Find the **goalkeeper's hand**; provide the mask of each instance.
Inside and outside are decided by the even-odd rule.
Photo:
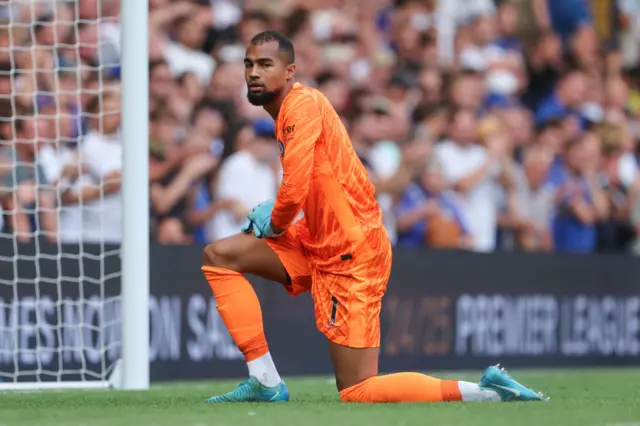
[[[271,200],[258,204],[248,215],[248,223],[242,228],[242,232],[247,233],[253,232],[257,238],[267,238],[276,237],[281,235],[285,232],[277,233],[272,229],[271,222],[271,215],[275,202]]]

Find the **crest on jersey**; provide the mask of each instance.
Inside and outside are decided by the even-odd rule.
[[[285,148],[284,147],[284,143],[283,145],[282,141],[278,140],[277,142],[279,150],[281,157],[284,157]]]

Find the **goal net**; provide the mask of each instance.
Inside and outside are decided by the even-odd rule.
[[[122,239],[123,201],[122,189],[123,147],[120,121],[121,115],[119,12],[119,0],[0,0],[0,388],[61,387],[105,387],[121,355],[121,267],[120,244]]]

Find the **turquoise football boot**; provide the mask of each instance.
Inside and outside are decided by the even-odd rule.
[[[498,364],[487,368],[480,381],[479,386],[484,389],[491,389],[498,393],[504,402],[517,401],[548,401],[549,398],[522,385],[514,379]]]
[[[223,395],[211,397],[205,402],[210,403],[224,403],[247,402],[285,402],[289,401],[289,392],[283,380],[277,385],[273,387],[267,387],[261,384],[255,377],[251,376],[249,380],[240,383],[236,389]]]

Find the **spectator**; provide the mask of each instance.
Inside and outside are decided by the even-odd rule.
[[[565,40],[582,26],[591,24],[592,20],[589,10],[589,2],[586,0],[564,0],[559,2],[555,0],[533,0],[533,6],[534,16],[539,27],[544,31],[554,30]]]
[[[498,41],[497,23],[496,16],[492,15],[485,15],[476,17],[471,27],[470,40],[468,44],[462,48],[458,59],[461,67],[479,72],[485,71],[499,62],[506,59],[509,51],[499,46]]]
[[[468,222],[470,233],[473,239],[473,249],[479,251],[490,251],[495,249],[497,224],[497,197],[501,179],[505,184],[508,179],[508,172],[505,166],[507,151],[507,143],[499,134],[497,138],[495,133],[486,139],[487,145],[483,146],[477,143],[476,124],[475,114],[467,109],[459,109],[452,114],[449,140],[443,142],[435,148],[435,156],[441,162],[447,181],[452,185],[453,189],[460,192],[464,200],[463,215]]]
[[[432,140],[437,141],[442,140],[445,136],[446,131],[450,118],[450,105],[444,102],[439,102],[435,103],[425,103],[418,106],[414,112],[414,120],[417,126],[417,132],[421,135]]]
[[[620,127],[609,124],[604,124],[597,129],[602,142],[602,168],[599,176],[600,184],[604,192],[610,211],[610,215],[598,225],[598,251],[614,252],[623,249],[628,246],[635,234],[633,223],[628,220],[632,213],[634,193],[637,185],[637,169],[628,170],[624,163],[624,152],[622,140],[623,131]]]
[[[245,149],[237,152],[228,158],[220,170],[214,193],[214,199],[223,200],[233,200],[230,206],[213,218],[209,225],[209,239],[221,239],[237,233],[246,220],[246,216],[252,207],[264,201],[275,198],[279,180],[279,173],[274,165],[278,154],[274,137],[274,123],[269,120],[260,120],[255,123],[255,137]]]
[[[524,53],[524,46],[522,40],[520,40],[517,34],[518,26],[520,18],[518,8],[506,1],[501,1],[498,6],[498,20],[499,36],[496,42],[498,46],[506,50],[512,50],[520,53]]]
[[[568,41],[567,59],[569,65],[575,68],[579,68],[592,73],[602,69],[604,64],[602,58],[598,36],[595,28],[590,25],[583,25],[578,28],[570,37]]]
[[[87,170],[86,176],[82,176],[82,184],[78,185],[72,192],[69,186],[62,195],[63,204],[80,206],[82,210],[81,233],[83,241],[97,243],[117,243],[121,241],[122,235],[122,205],[121,182],[123,146],[119,132],[120,126],[120,119],[121,101],[119,93],[106,92],[103,96],[94,98],[87,107],[91,130],[85,137],[79,147],[79,161],[86,166]]]
[[[509,198],[506,202],[514,204],[505,206],[506,215],[501,218],[501,228],[510,230],[515,240],[515,246],[519,249],[525,251],[553,251],[553,240],[551,232],[551,226],[553,222],[554,206],[554,188],[547,182],[547,178],[553,157],[545,148],[538,146],[527,148],[524,154],[522,167],[517,169],[515,176],[516,183],[513,198]]]
[[[157,227],[157,241],[166,244],[183,244],[193,241],[189,235],[192,226],[199,226],[203,220],[189,219],[188,213],[194,198],[198,196],[200,188],[196,185],[209,174],[218,164],[218,159],[207,152],[208,140],[200,137],[195,133],[188,134],[184,143],[186,149],[194,148],[194,155],[186,156],[179,155],[170,159],[167,163],[169,171],[164,177],[151,184],[150,193],[153,219]],[[178,162],[179,167],[170,167]],[[165,160],[161,157],[156,157],[156,160]]]
[[[558,252],[589,253],[595,251],[597,242],[596,223],[606,217],[607,213],[606,199],[595,179],[594,171],[589,156],[589,143],[599,142],[595,136],[590,135],[569,141],[565,149],[565,170],[563,182],[559,188],[556,197],[556,216],[553,227],[554,239],[554,246]]]
[[[629,217],[631,226],[635,234],[635,238],[634,238],[630,245],[630,251],[636,255],[640,255],[640,185],[634,184],[633,192],[632,190],[630,200],[630,215]]]
[[[586,78],[583,72],[577,70],[573,70],[562,77],[555,91],[546,98],[541,104],[536,111],[536,124],[543,124],[550,120],[555,119],[567,120],[567,127],[566,128],[569,133],[568,137],[576,137],[582,124],[580,112],[586,93]]]
[[[419,87],[421,91],[421,101],[426,104],[433,104],[442,101],[443,89],[443,79],[440,70],[434,66],[425,66],[419,76]]]
[[[156,97],[165,100],[171,95],[173,94],[176,89],[176,85],[172,76],[171,70],[167,62],[163,59],[159,59],[150,61],[149,66],[150,93],[152,97]]]
[[[624,60],[627,67],[632,66],[640,61],[640,47],[637,42],[637,40],[640,36],[640,5],[637,1],[631,0],[618,0],[617,3],[620,9],[623,31],[621,38],[622,51],[624,52]]]
[[[565,65],[563,61],[562,46],[560,38],[554,33],[544,33],[536,42],[531,53],[526,60],[528,79],[528,84],[523,99],[526,106],[534,111],[538,109],[541,102],[551,94],[557,82],[562,75]]]
[[[8,136],[16,142],[12,145],[0,145],[0,201],[9,217],[7,233],[14,233],[19,241],[30,241],[32,224],[40,218],[40,232],[51,240],[55,240],[57,231],[52,193],[47,181],[42,165],[38,160],[38,154],[44,143],[39,134],[47,134],[46,126],[50,124],[42,119],[34,118],[30,111],[24,111],[22,115],[14,118],[15,138],[13,138],[10,123],[3,122],[3,139]]]
[[[536,130],[536,145],[546,150],[550,153],[552,160],[547,177],[547,181],[552,187],[556,188],[562,182],[564,175],[564,164],[563,149],[566,139],[565,134],[563,130],[561,121],[557,120],[551,120],[544,124],[538,126]]]
[[[168,62],[174,78],[185,72],[195,72],[203,85],[208,83],[215,67],[215,62],[212,57],[200,51],[200,47],[204,43],[207,32],[207,19],[211,14],[201,14],[198,5],[185,1],[172,3],[166,7],[152,8],[150,12],[150,24],[152,42],[158,41],[163,58]],[[167,29],[171,24],[175,30],[175,41],[169,39]]]
[[[451,76],[449,90],[449,101],[454,105],[458,107],[471,109],[475,112],[479,112],[485,95],[483,77],[481,73],[470,70],[465,70]]]
[[[462,216],[462,204],[456,193],[446,190],[446,183],[441,165],[432,160],[425,169],[419,182],[411,183],[406,190],[397,207],[398,246],[413,247],[426,246],[436,248],[471,248],[472,242],[465,219]]]
[[[495,5],[493,1],[489,0],[437,0],[437,28],[439,43],[439,58],[446,66],[452,61],[454,49],[454,41],[458,29],[470,21],[473,17],[490,15],[495,12]]]

